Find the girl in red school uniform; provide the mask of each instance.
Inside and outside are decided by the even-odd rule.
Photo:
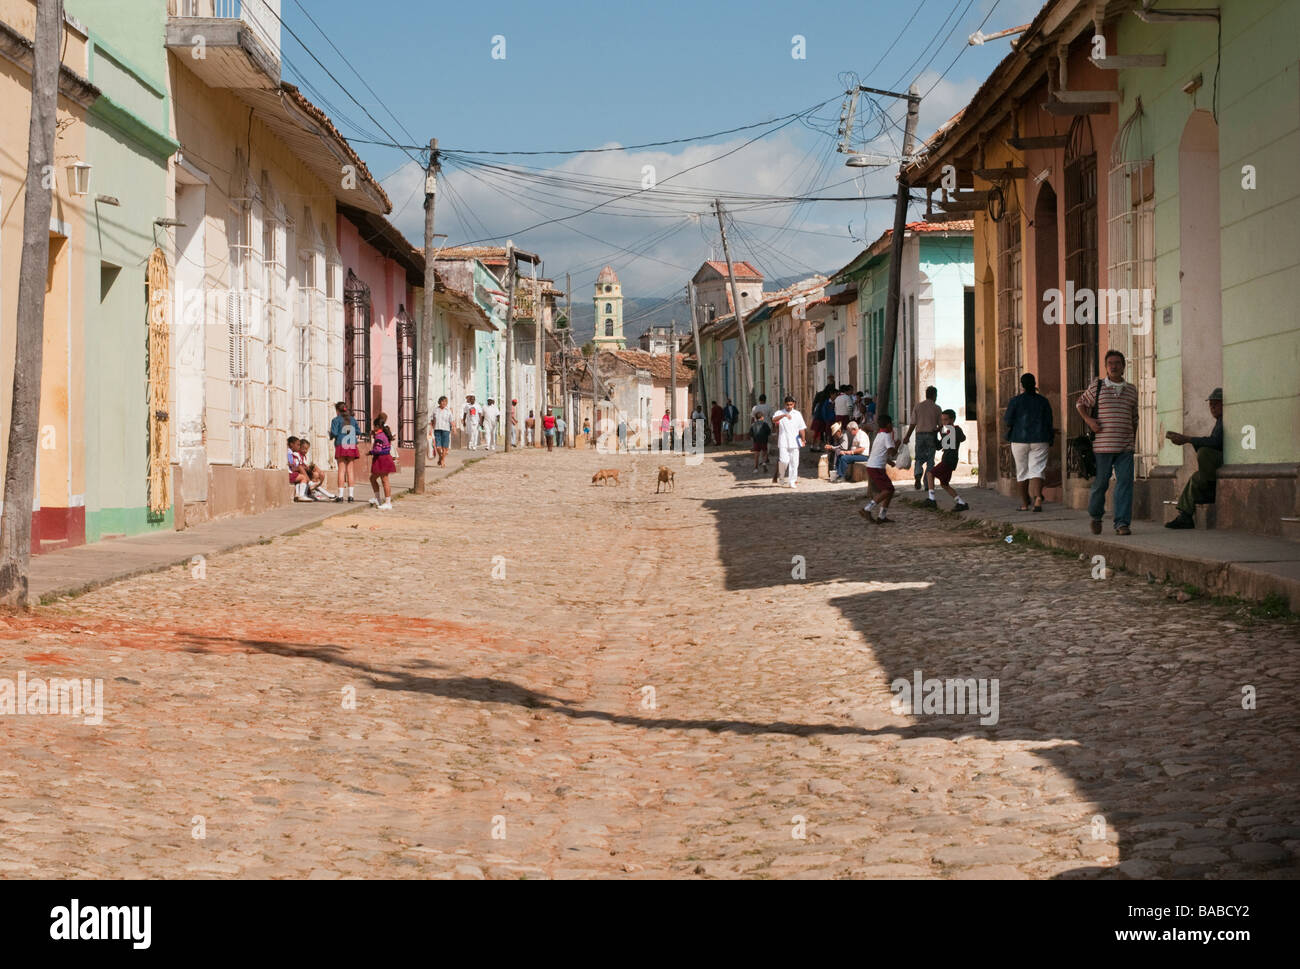
[[[372,459],[369,479],[375,496],[370,502],[380,510],[392,510],[389,475],[397,469],[392,454],[392,433],[386,425],[386,414],[381,412],[375,418],[373,423],[371,455]],[[381,497],[380,485],[381,481],[383,486]]]

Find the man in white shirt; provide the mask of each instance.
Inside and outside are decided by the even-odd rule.
[[[807,426],[802,415],[795,406],[795,399],[791,396],[786,396],[784,408],[772,416],[777,430],[779,450],[778,475],[783,464],[787,470],[789,487],[794,490],[797,485],[800,451],[805,442],[804,435]]]
[[[847,428],[846,440],[842,448],[840,456],[836,466],[832,473],[832,482],[842,481],[848,478],[850,464],[868,461],[870,445],[869,437],[856,421],[850,421]]]
[[[489,398],[486,407],[483,412],[483,424],[486,450],[491,451],[495,450],[497,423],[500,417],[500,410],[496,406],[493,399]]]
[[[864,508],[860,509],[859,514],[866,519],[877,524],[888,524],[887,510],[896,490],[886,471],[886,466],[894,464],[897,448],[892,421],[888,414],[881,414],[877,420],[879,429],[872,444],[867,464],[867,472],[874,496]],[[872,511],[879,509],[877,516],[873,518]]]
[[[845,384],[840,386],[840,391],[834,401],[836,421],[844,427],[851,418],[854,400],[849,384]]]
[[[478,448],[482,416],[481,409],[476,403],[475,395],[469,394],[463,407],[462,418],[463,428],[467,436],[467,448],[475,452]]]

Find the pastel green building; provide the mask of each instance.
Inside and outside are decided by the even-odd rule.
[[[169,137],[166,52],[163,43],[167,12],[165,0],[66,0],[67,13],[81,22],[88,37],[88,74],[102,93],[91,109],[86,151],[91,168],[88,200],[84,338],[85,382],[81,389],[85,418],[85,541],[172,527],[172,511],[151,515],[149,511],[149,409],[146,274],[149,255],[157,245],[170,249],[166,228],[154,224],[166,215],[169,159],[179,146]]]
[[[1300,326],[1295,307],[1300,285],[1300,72],[1300,0],[1186,0],[1179,9],[1217,11],[1222,21],[1189,19],[1147,24],[1134,15],[1117,20],[1117,55],[1163,55],[1164,65],[1126,68],[1119,72],[1120,118],[1131,120],[1125,160],[1150,160],[1154,191],[1155,384],[1160,429],[1206,435],[1213,424],[1205,400],[1216,386],[1224,390],[1225,465],[1219,473],[1217,512],[1219,525],[1278,534],[1300,511],[1296,477],[1300,435]],[[1195,468],[1192,451],[1164,441],[1158,464],[1180,480]]]

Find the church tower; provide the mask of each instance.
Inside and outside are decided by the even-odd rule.
[[[626,349],[626,342],[623,331],[623,300],[620,283],[612,267],[608,265],[602,269],[597,278],[594,297],[595,320],[594,343],[597,349]]]

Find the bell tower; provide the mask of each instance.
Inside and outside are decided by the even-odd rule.
[[[623,330],[623,300],[620,283],[612,267],[608,265],[602,269],[597,278],[594,295],[595,329],[593,341],[597,349],[626,349],[626,343]]]

